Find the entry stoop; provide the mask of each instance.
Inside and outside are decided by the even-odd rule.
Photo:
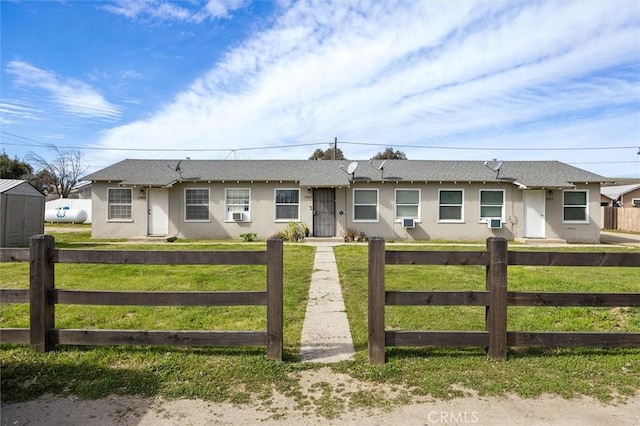
[[[567,244],[566,240],[562,239],[548,238],[515,238],[514,241],[520,243],[527,245],[563,245]]]
[[[305,237],[303,242],[312,243],[325,242],[336,243],[345,242],[343,237]]]

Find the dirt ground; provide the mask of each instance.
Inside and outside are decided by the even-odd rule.
[[[465,397],[448,400],[437,400],[426,398],[414,398],[411,404],[388,407],[362,408],[350,408],[349,396],[357,392],[380,392],[380,386],[357,381],[348,376],[324,368],[303,373],[300,379],[305,393],[311,394],[310,403],[303,408],[291,398],[276,393],[268,403],[257,401],[249,404],[235,405],[224,403],[213,403],[201,400],[167,400],[160,398],[139,398],[115,396],[97,400],[80,400],[74,397],[62,398],[48,395],[29,402],[2,404],[0,413],[2,426],[30,425],[65,426],[83,425],[101,426],[114,425],[141,426],[172,425],[360,425],[364,426],[391,425],[514,425],[599,425],[640,426],[640,394],[617,403],[606,404],[590,398],[566,399],[549,395],[533,399],[524,399],[513,396],[505,397],[481,397],[467,391]],[[312,395],[318,383],[328,384],[334,388],[343,390],[336,400],[335,417],[320,414],[313,401],[322,398],[320,394]],[[399,389],[381,389],[391,397]]]

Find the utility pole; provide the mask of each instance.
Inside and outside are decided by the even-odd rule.
[[[336,160],[337,144],[337,137],[334,137],[334,143],[333,156],[333,160]]]

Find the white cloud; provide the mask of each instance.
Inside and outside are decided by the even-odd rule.
[[[342,140],[404,145],[501,143],[525,147],[529,144],[540,146],[638,144],[640,107],[638,29],[640,25],[640,11],[633,2],[486,2],[336,2],[307,0],[292,4],[271,28],[256,34],[224,57],[215,67],[147,119],[109,130],[101,141],[105,147],[119,147],[150,140],[156,148],[237,149],[333,140],[333,135]],[[250,153],[253,157],[306,158],[313,149],[303,148]],[[380,149],[346,144],[343,149],[349,158],[368,158]],[[422,158],[451,158],[452,151],[415,151]],[[224,157],[229,153],[192,153],[188,155],[201,158]],[[572,157],[554,151],[551,156],[568,162]],[[609,135],[605,140],[594,139],[593,135]],[[627,131],[612,131],[612,124]],[[473,152],[479,159],[487,153]],[[521,158],[530,154],[519,152]]]
[[[121,108],[108,102],[98,91],[88,84],[76,79],[62,79],[51,72],[39,68],[26,62],[15,60],[8,63],[6,67],[6,72],[13,77],[15,84],[31,88],[39,88],[48,93],[52,100],[60,106],[68,113],[82,117],[95,117],[109,119],[118,119],[121,115]]]
[[[145,79],[144,75],[134,70],[124,70],[119,73],[121,79],[143,80]]]
[[[208,0],[208,1],[205,7],[206,12],[213,17],[225,18],[229,16],[230,12],[241,8],[247,3],[246,0]]]
[[[32,120],[36,121],[40,120],[39,115],[42,111],[27,105],[22,101],[5,99],[3,102],[0,102],[0,124],[10,124],[18,122],[22,120]]]
[[[248,0],[217,0],[182,2],[178,4],[165,0],[115,0],[112,4],[108,4],[101,7],[111,13],[123,16],[132,19],[138,18],[165,21],[176,21],[201,22],[208,18],[229,18],[232,12],[243,7],[247,4]]]

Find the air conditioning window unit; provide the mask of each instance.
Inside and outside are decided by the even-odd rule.
[[[243,213],[241,212],[233,212],[232,215],[232,219],[235,221],[242,221],[243,219]]]
[[[402,220],[402,226],[405,228],[415,228],[415,219],[411,218],[405,218],[403,219]]]
[[[487,223],[488,228],[493,229],[498,229],[502,228],[502,220],[499,218],[495,218],[493,219],[489,219]]]

